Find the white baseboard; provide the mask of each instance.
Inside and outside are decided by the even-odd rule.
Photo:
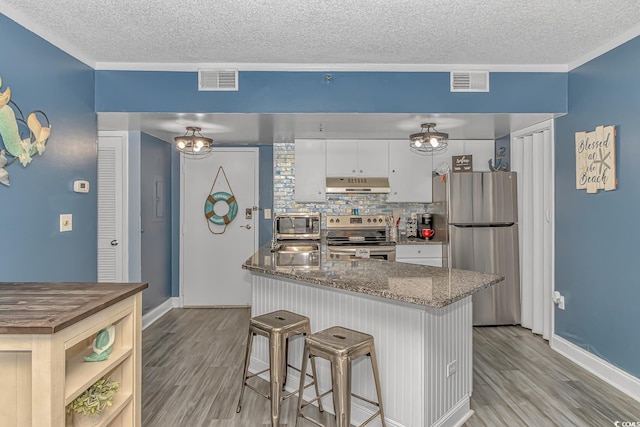
[[[470,409],[470,396],[466,395],[446,414],[434,423],[432,427],[462,427],[467,420],[474,414],[474,411]]]
[[[142,329],[145,329],[156,321],[173,308],[179,307],[179,297],[171,297],[158,306],[148,312],[142,316]]]
[[[619,390],[636,400],[640,402],[640,379],[626,372],[604,360],[572,343],[565,339],[554,334],[551,343],[551,348]]]

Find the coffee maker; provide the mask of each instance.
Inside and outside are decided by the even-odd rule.
[[[427,214],[425,213],[418,217],[417,232],[417,237],[422,239],[431,240],[435,233],[432,227],[431,214]]]

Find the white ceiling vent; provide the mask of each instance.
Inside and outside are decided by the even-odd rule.
[[[489,71],[452,71],[450,74],[450,88],[451,92],[489,92]]]
[[[238,91],[238,70],[199,70],[198,75],[198,87],[199,91]]]

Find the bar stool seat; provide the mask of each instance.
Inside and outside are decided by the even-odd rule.
[[[280,310],[251,318],[250,322],[246,349],[243,379],[240,395],[236,412],[240,412],[242,408],[242,403],[245,387],[248,387],[271,401],[271,414],[272,426],[275,427],[279,425],[281,402],[295,394],[299,391],[288,393],[283,393],[287,376],[287,366],[299,371],[301,370],[288,364],[288,338],[298,335],[303,335],[307,336],[311,334],[310,318],[284,310]],[[253,339],[257,335],[269,338],[269,368],[254,374],[249,374],[249,369]],[[258,376],[270,370],[270,393],[266,394],[247,382],[251,378]],[[312,363],[312,375],[301,374],[301,390],[314,385],[317,397],[319,394],[316,378],[316,370],[315,363]],[[305,384],[306,377],[312,378],[312,382]]]
[[[335,326],[307,336],[305,340],[301,378],[305,377],[307,361],[310,358],[313,368],[315,357],[320,357],[329,361],[331,366],[332,389],[309,402],[304,405],[302,400],[303,382],[300,383],[300,392],[298,396],[298,409],[296,421],[297,427],[299,419],[303,418],[319,426],[324,426],[301,412],[303,409],[317,400],[321,405],[321,398],[332,392],[337,427],[349,427],[351,420],[351,400],[352,396],[378,407],[377,411],[360,426],[366,425],[379,415],[383,426],[386,427],[381,393],[381,389],[373,336],[343,327]],[[370,356],[378,401],[375,402],[351,392],[352,370],[352,361],[363,356]]]

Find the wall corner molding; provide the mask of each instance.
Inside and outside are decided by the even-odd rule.
[[[178,297],[170,297],[161,304],[148,312],[142,316],[142,329],[145,329],[151,325],[165,314],[169,312],[172,308],[178,308],[180,305]]]
[[[596,376],[640,403],[640,379],[630,374],[559,336],[554,334],[551,343],[551,348]]]

